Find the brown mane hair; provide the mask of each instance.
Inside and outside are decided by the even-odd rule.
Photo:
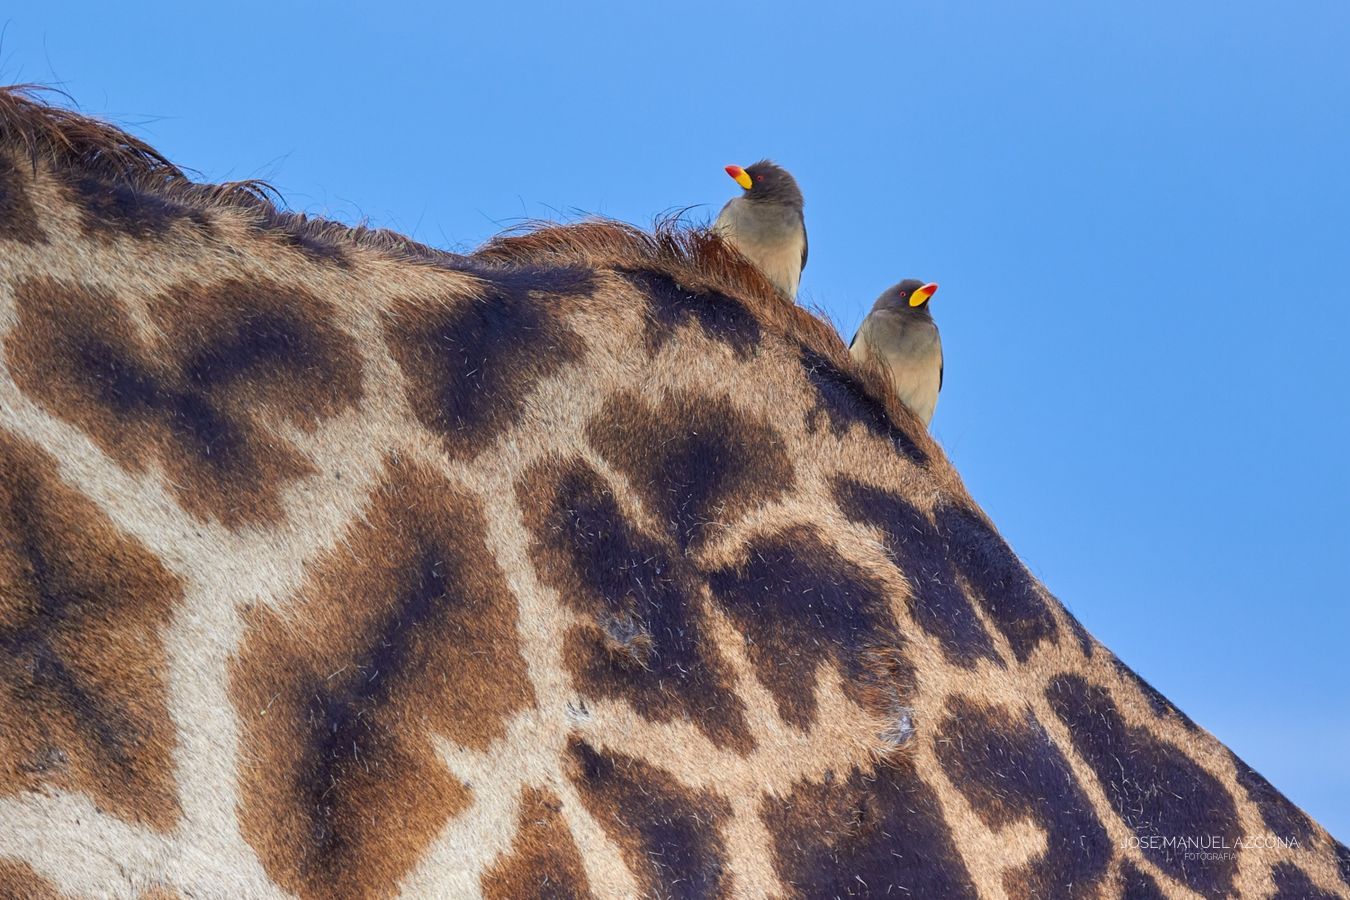
[[[116,184],[121,184],[196,208],[227,207],[253,214],[265,227],[284,230],[298,237],[338,246],[359,247],[413,261],[452,264],[463,257],[432,248],[390,230],[348,225],[287,210],[276,204],[281,194],[265,181],[253,179],[215,184],[195,182],[183,170],[145,142],[114,125],[46,102],[41,94],[61,92],[40,85],[22,84],[0,87],[0,146],[18,149],[36,167],[43,162],[57,171],[68,171]]]
[[[36,167],[40,164],[122,185],[198,208],[229,208],[257,218],[262,226],[338,247],[360,248],[417,264],[428,264],[472,272],[475,267],[580,264],[596,267],[658,270],[692,291],[717,291],[742,301],[762,325],[856,376],[867,393],[882,402],[895,422],[907,417],[880,369],[854,363],[833,324],[783,297],[757,268],[705,226],[686,227],[677,215],[657,220],[651,232],[613,220],[591,219],[572,224],[532,223],[521,232],[499,235],[468,256],[432,248],[393,231],[311,217],[279,206],[280,194],[266,182],[254,179],[216,184],[196,182],[152,146],[116,126],[45,101],[41,94],[55,91],[36,84],[0,86],[0,147],[17,149]],[[910,433],[926,434],[920,427]]]
[[[615,220],[591,219],[568,225],[537,223],[518,234],[497,235],[471,255],[474,260],[503,265],[581,263],[599,268],[655,270],[667,274],[688,290],[721,292],[743,302],[766,330],[780,334],[856,377],[867,394],[883,403],[890,417],[898,423],[913,415],[896,399],[888,377],[876,364],[861,365],[853,359],[835,327],[824,317],[786,299],[763,273],[707,226],[687,227],[676,216],[658,219],[650,232]],[[917,425],[909,432],[927,437],[927,430]]]

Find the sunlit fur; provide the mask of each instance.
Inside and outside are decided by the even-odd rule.
[[[1025,569],[967,493],[943,453],[876,372],[856,366],[831,326],[792,304],[714,235],[666,223],[650,233],[609,221],[533,228],[463,256],[278,210],[262,185],[195,185],[150,147],[123,132],[14,90],[0,91],[0,897],[916,896],[1345,896],[1350,853],[1097,643]],[[1249,842],[1227,859],[1198,864],[1150,842],[1169,836]]]

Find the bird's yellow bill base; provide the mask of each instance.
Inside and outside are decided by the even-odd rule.
[[[929,283],[915,290],[911,295],[909,299],[909,307],[918,307],[926,303],[937,290],[939,286],[935,283]]]
[[[742,167],[735,165],[727,165],[724,170],[735,180],[739,186],[746,190],[750,190],[753,185],[753,181],[751,177]]]

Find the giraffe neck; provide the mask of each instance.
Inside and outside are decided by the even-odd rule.
[[[646,235],[605,222],[499,240],[468,258],[288,216],[247,195],[188,185],[148,151],[93,154],[117,133],[84,119],[63,145],[49,131],[73,126],[9,92],[0,107],[0,688],[0,886],[16,896],[619,896],[1338,896],[1350,892],[1350,853],[1093,639],[1015,558],[933,442],[871,371],[854,367],[837,336],[701,232]],[[37,136],[37,161],[19,152],[18,134]]]

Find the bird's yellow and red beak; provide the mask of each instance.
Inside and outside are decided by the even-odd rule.
[[[742,167],[735,165],[727,165],[725,170],[729,176],[733,178],[739,186],[745,190],[750,190],[753,185],[753,181],[751,177]]]
[[[938,290],[938,285],[935,283],[928,283],[917,289],[911,295],[909,301],[909,307],[920,307],[930,299]]]

